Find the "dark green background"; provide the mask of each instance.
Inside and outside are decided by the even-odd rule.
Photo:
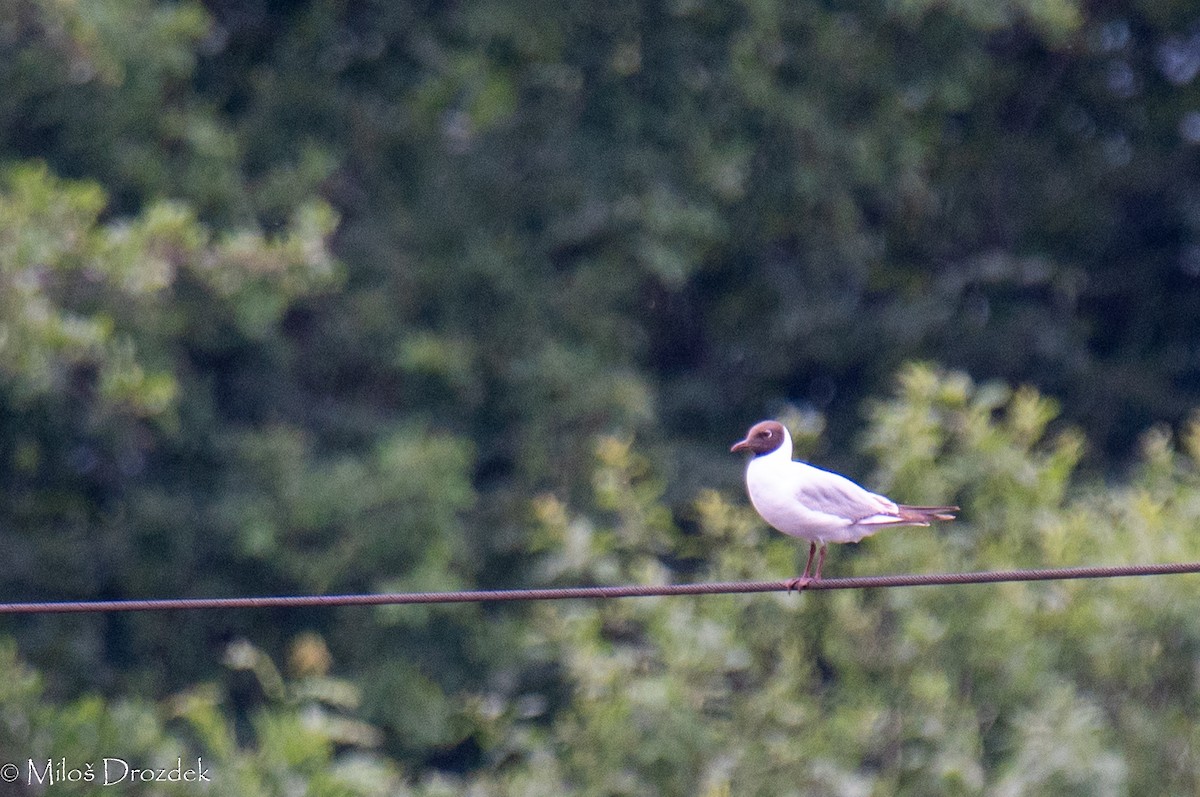
[[[945,566],[1031,565],[1180,555],[1161,523],[1187,534],[1195,467],[1170,439],[1200,402],[1200,22],[1193,3],[951,2],[352,2],[9,0],[0,5],[0,494],[0,598],[13,601],[446,589],[729,575],[714,559],[733,527],[759,535],[740,494],[740,463],[725,452],[751,422],[774,415],[790,423],[805,455],[914,503],[962,503]],[[656,619],[576,605],[552,622],[537,609],[324,610],[6,618],[1,626],[43,682],[6,696],[18,721],[0,736],[19,761],[38,735],[83,761],[77,728],[107,722],[122,746],[120,705],[158,718],[161,744],[219,749],[204,723],[224,723],[245,793],[275,793],[268,743],[316,732],[315,747],[278,760],[313,793],[364,793],[328,772],[349,751],[371,749],[381,789],[489,782],[487,794],[548,792],[721,794],[838,792],[1009,793],[1027,747],[989,728],[1062,703],[1047,716],[1097,730],[1067,758],[1106,763],[1096,782],[1161,785],[1155,741],[1137,748],[1107,697],[1120,679],[1047,642],[1095,629],[1081,613],[1019,644],[1070,664],[1068,677],[1018,684],[993,701],[971,688],[1008,667],[1006,656],[968,664],[976,640],[921,635],[896,645],[944,644],[961,672],[926,688],[837,652],[797,654],[828,700],[798,711],[796,733],[813,719],[851,736],[870,682],[903,718],[899,695],[950,691],[940,739],[964,739],[955,722],[977,729],[963,772],[865,735],[860,752],[820,750],[738,767],[780,775],[752,788],[721,780],[721,733],[761,740],[777,733],[686,691],[690,676],[662,653],[664,705],[699,713],[662,720],[681,734],[637,764],[596,742],[611,736],[584,678],[632,651],[666,651],[670,605],[653,603]],[[1172,670],[1146,689],[1175,689],[1187,714],[1199,642],[1157,616],[1118,633],[1161,635]],[[929,567],[873,540],[878,561],[848,550],[831,553],[831,569]],[[785,577],[794,566],[788,542],[762,534],[738,543],[775,552],[745,577]],[[805,596],[803,635],[844,635],[834,599]],[[771,611],[716,600],[725,628],[780,628]],[[346,714],[364,736],[302,726],[304,704]],[[1082,774],[1035,782],[1025,793],[1093,793]],[[866,639],[882,640],[917,613],[899,604]],[[770,691],[727,676],[725,702]],[[762,638],[750,659],[776,661],[784,642]],[[1070,528],[1090,542],[1050,545],[1051,529]],[[992,629],[1036,623],[1028,606]],[[976,629],[987,602],[952,616]],[[274,692],[271,660],[297,680]],[[585,639],[610,655],[579,665]],[[1106,488],[1128,503],[1101,512]],[[309,676],[333,692],[303,692]]]

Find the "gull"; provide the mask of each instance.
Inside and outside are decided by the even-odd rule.
[[[771,526],[788,535],[811,541],[803,576],[788,581],[788,589],[803,589],[820,578],[828,543],[857,542],[885,528],[897,526],[929,526],[931,521],[952,521],[959,506],[916,506],[900,505],[885,497],[871,492],[843,476],[792,459],[793,443],[788,430],[779,422],[767,419],[752,426],[744,438],[731,447],[732,452],[753,452],[746,469],[746,485],[751,502],[758,514]],[[808,577],[818,547],[820,551],[814,576]]]

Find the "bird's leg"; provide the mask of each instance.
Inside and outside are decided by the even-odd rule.
[[[810,548],[804,571],[801,577],[790,579],[787,583],[787,587],[788,593],[794,589],[801,591],[810,583],[809,572],[817,548],[817,544],[815,541],[810,544]],[[818,573],[819,575],[820,565],[818,565]]]
[[[821,578],[822,569],[827,550],[827,543],[823,543],[820,550],[815,575],[813,580],[820,580]]]
[[[810,543],[810,550],[807,559],[805,568],[803,573],[803,577],[808,577],[810,569],[817,548],[817,544],[815,541]]]

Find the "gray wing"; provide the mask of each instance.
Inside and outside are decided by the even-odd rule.
[[[900,520],[897,505],[888,499],[867,490],[846,478],[834,473],[796,462],[806,470],[799,481],[795,497],[809,509],[844,519],[853,523],[892,523]]]

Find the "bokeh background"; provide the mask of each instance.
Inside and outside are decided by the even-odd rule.
[[[1029,0],[518,2],[418,3],[377,0],[2,0],[0,33],[0,599],[7,601],[326,593],[790,577],[805,548],[766,529],[747,507],[730,443],[765,416],[787,421],[803,456],[911,503],[960,503],[962,520],[937,530],[903,529],[830,552],[828,575],[1200,559],[1200,235],[1200,13],[1192,2]],[[5,617],[0,620],[0,760],[85,763],[113,756],[151,767],[203,755],[216,784],[71,784],[72,793],[291,795],[687,795],[1194,794],[1200,787],[1200,609],[1192,576],[1123,581],[516,605]],[[0,794],[42,794],[23,774]]]

